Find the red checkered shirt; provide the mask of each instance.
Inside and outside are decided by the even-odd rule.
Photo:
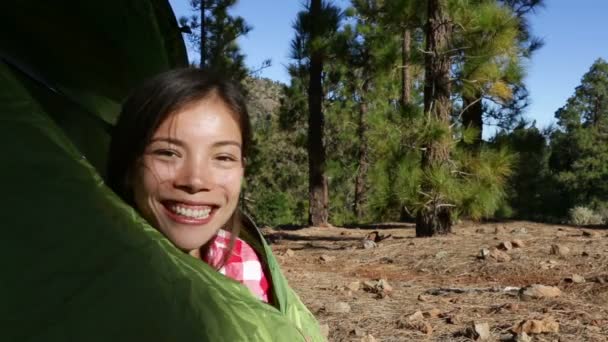
[[[254,296],[267,303],[268,301],[269,283],[259,258],[257,254],[251,246],[241,239],[237,237],[230,256],[225,263],[218,271],[222,274],[247,286]],[[209,245],[207,252],[202,259],[213,267],[217,268],[221,265],[228,250],[231,234],[227,231],[220,229]]]

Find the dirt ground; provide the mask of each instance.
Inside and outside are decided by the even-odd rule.
[[[308,228],[293,230],[264,229],[290,284],[328,332],[328,340],[335,341],[470,341],[478,337],[469,326],[489,324],[490,341],[526,341],[525,336],[514,334],[514,328],[530,320],[542,321],[538,324],[528,322],[525,326],[532,341],[608,341],[608,230],[549,225],[528,222],[480,223],[464,223],[454,227],[454,233],[448,236],[416,239],[413,225],[386,224],[364,228]],[[533,284],[557,286],[562,293],[555,297],[525,299],[519,289]],[[496,247],[503,242],[512,242],[512,249],[505,251],[512,260],[498,261],[488,255],[485,259],[479,255],[482,249]],[[372,248],[363,248],[363,240],[374,231],[385,238]],[[539,327],[543,322],[552,322],[550,328]],[[572,280],[574,273],[585,278]]]

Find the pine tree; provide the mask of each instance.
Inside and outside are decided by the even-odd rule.
[[[200,54],[199,67],[209,69],[227,76],[238,81],[243,81],[248,74],[248,70],[244,62],[245,55],[242,54],[236,41],[238,37],[246,35],[251,30],[242,17],[235,17],[228,14],[229,9],[235,5],[238,0],[191,0],[190,4],[194,14],[189,18],[184,17],[180,18],[180,24],[189,26],[192,30],[189,36],[190,43]]]
[[[555,114],[560,129],[551,136],[552,155],[550,160],[552,169],[557,173],[559,182],[567,192],[568,204],[572,206],[577,205],[589,205],[593,206],[604,205],[608,202],[608,63],[600,58],[594,62],[590,69],[583,77],[581,83],[576,89],[574,94],[567,101],[566,105],[559,109]]]

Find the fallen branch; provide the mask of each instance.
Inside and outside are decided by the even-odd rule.
[[[520,291],[520,287],[507,286],[503,288],[498,287],[478,288],[442,288],[430,289],[425,292],[426,294],[435,295],[440,295],[450,293],[464,294],[475,293],[489,292],[494,293],[502,292],[503,293],[516,293]]]

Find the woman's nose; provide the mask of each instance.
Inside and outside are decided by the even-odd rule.
[[[182,164],[175,180],[174,181],[175,187],[191,194],[203,191],[208,191],[211,187],[210,170],[208,170],[207,163],[201,160],[189,160]]]

